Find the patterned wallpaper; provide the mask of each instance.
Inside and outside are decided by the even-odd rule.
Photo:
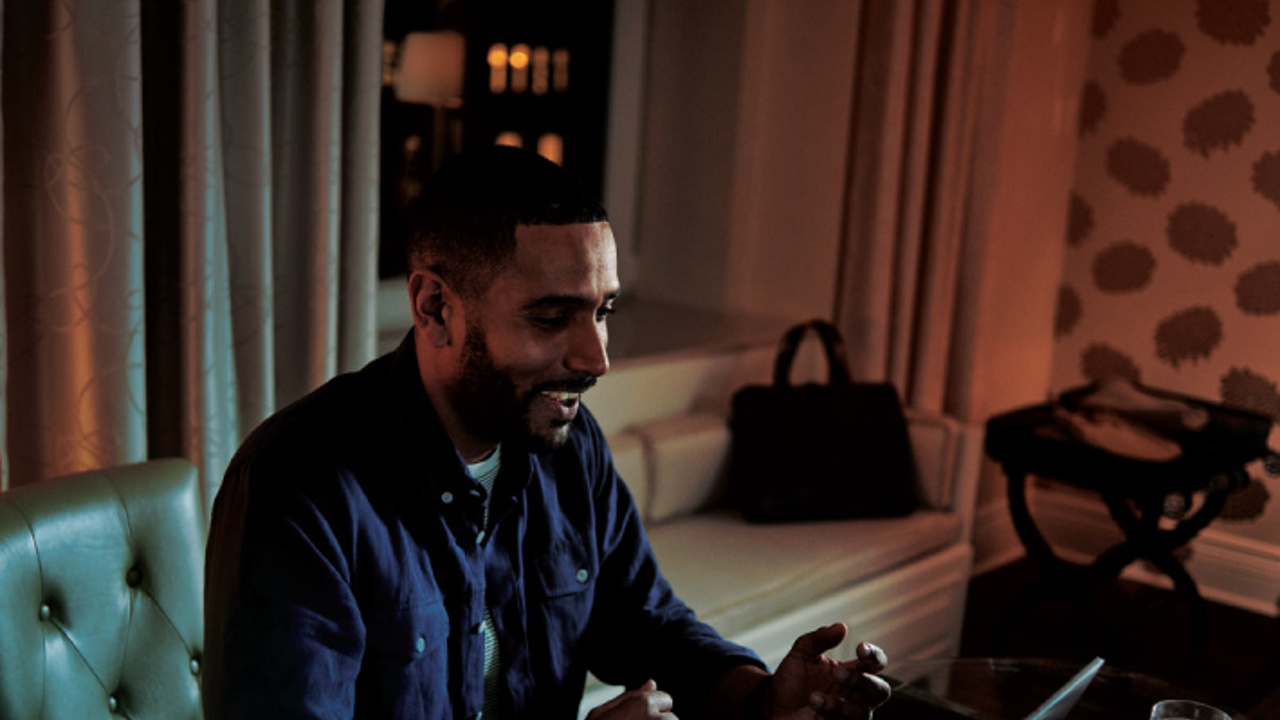
[[[1280,0],[1095,0],[1088,74],[1081,96],[1078,157],[1067,231],[1067,256],[1056,316],[1055,391],[1111,374],[1280,417]],[[1280,544],[1280,513],[1265,506],[1280,484],[1259,474],[1262,479],[1234,496],[1224,518],[1238,520],[1235,531]]]

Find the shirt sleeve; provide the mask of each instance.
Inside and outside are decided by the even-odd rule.
[[[364,627],[350,585],[350,573],[342,547],[341,506],[305,490],[325,483],[302,483],[278,475],[260,464],[232,463],[214,506],[206,557],[206,647],[202,692],[207,720],[254,718],[350,718],[354,715],[355,687],[364,645]]]
[[[588,465],[599,475],[596,496],[601,565],[589,633],[589,668],[601,681],[633,688],[652,678],[676,700],[676,707],[698,707],[716,679],[729,668],[745,664],[766,667],[753,651],[724,639],[713,627],[699,620],[693,610],[680,600],[661,573],[632,497],[616,471],[607,444],[595,423],[591,423]]]

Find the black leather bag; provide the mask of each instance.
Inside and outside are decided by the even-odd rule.
[[[897,390],[892,384],[854,382],[849,371],[843,341],[837,329],[826,321],[816,320],[791,327],[781,340],[771,386],[745,386],[734,394],[732,406],[732,451],[730,471],[730,498],[751,522],[769,522],[901,516],[916,509],[915,471],[904,414]],[[829,368],[828,384],[791,385],[790,372],[798,346],[810,328],[815,330],[823,346]]]

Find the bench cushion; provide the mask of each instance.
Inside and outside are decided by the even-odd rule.
[[[769,525],[749,524],[733,511],[719,510],[679,518],[649,529],[648,533],[663,572],[677,593],[703,619],[728,636],[807,603],[824,594],[876,575],[957,541],[960,530],[959,518],[947,512],[920,510],[907,517]]]

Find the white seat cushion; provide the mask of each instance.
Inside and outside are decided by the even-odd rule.
[[[642,438],[636,432],[624,431],[613,435],[608,438],[615,469],[626,485],[642,518],[648,517],[651,491],[651,481],[645,455],[645,450]]]
[[[663,572],[678,596],[725,636],[731,636],[762,621],[813,601],[817,597],[865,578],[869,578],[956,541],[960,530],[959,518],[949,513],[922,510],[902,518],[873,519],[785,524],[749,524],[733,511],[712,511],[674,520],[647,530]]]
[[[701,511],[712,505],[723,494],[725,479],[724,474],[731,443],[729,430],[723,418],[713,415],[692,413],[654,421],[633,429],[643,437],[646,446],[652,479],[649,510],[645,517],[648,524],[656,524]]]

